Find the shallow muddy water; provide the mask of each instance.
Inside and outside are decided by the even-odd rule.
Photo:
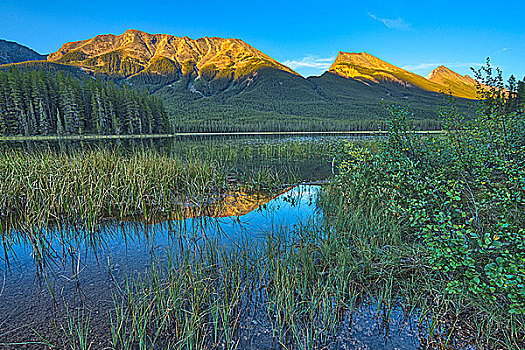
[[[322,219],[322,211],[318,205],[317,200],[321,187],[317,185],[300,185],[271,193],[254,193],[239,191],[212,200],[206,211],[194,208],[182,211],[178,220],[150,222],[133,221],[121,223],[107,222],[92,234],[72,228],[42,232],[38,241],[27,239],[23,233],[6,235],[3,239],[3,250],[0,261],[0,348],[48,348],[51,344],[63,349],[68,315],[89,315],[90,341],[93,349],[111,348],[110,315],[115,305],[114,298],[126,280],[142,276],[147,273],[153,264],[166,258],[171,252],[198,247],[203,241],[212,241],[224,251],[240,243],[255,249],[265,236],[278,231],[291,236],[303,226],[312,225]],[[332,349],[423,349],[427,341],[427,326],[416,315],[408,316],[401,304],[385,310],[374,300],[362,300],[355,303],[350,311],[341,316],[337,334],[333,334]],[[239,323],[238,349],[276,349],[281,347],[267,318],[261,317],[255,310]]]

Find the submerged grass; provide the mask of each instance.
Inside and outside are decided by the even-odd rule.
[[[27,151],[6,147],[0,150],[0,232],[7,232],[14,229],[36,232],[52,224],[65,225],[78,225],[93,230],[104,218],[123,219],[134,217],[149,218],[161,216],[168,218],[183,206],[191,202],[200,203],[212,194],[217,194],[242,184],[243,188],[253,190],[282,187],[300,181],[294,161],[302,159],[323,159],[328,149],[323,143],[306,142],[296,146],[291,142],[276,142],[271,145],[243,143],[235,144],[223,143],[199,144],[185,143],[171,147],[166,151],[138,148],[134,149],[116,148],[111,150],[88,146],[80,149],[65,145],[58,150],[49,148]],[[312,149],[318,150],[312,156]]]
[[[218,241],[211,240],[171,253],[166,259],[157,261],[142,278],[128,281],[115,296],[115,312],[112,317],[112,344],[116,349],[225,349],[250,348],[251,344],[288,349],[335,349],[347,340],[342,336],[347,332],[353,313],[362,302],[372,300],[377,310],[382,310],[377,322],[388,322],[392,308],[404,301],[405,313],[423,321],[430,318],[428,325],[422,327],[421,342],[428,342],[430,348],[443,348],[449,341],[450,330],[440,321],[448,312],[448,303],[441,301],[435,305],[429,302],[429,295],[422,292],[421,286],[437,285],[424,262],[424,248],[403,234],[396,222],[377,207],[356,207],[350,212],[344,200],[338,200],[338,194],[328,190],[320,198],[320,204],[326,212],[322,221],[306,223],[293,231],[275,230],[259,241],[239,242],[233,246],[224,246]]]

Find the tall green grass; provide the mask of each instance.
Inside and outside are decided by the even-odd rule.
[[[296,183],[300,181],[294,161],[305,159],[314,159],[326,163],[323,157],[329,148],[318,143],[316,156],[312,156],[313,143],[309,142],[297,146],[290,142],[252,145],[248,143],[234,144],[200,143],[183,143],[169,148],[169,151],[148,149],[141,147],[130,150],[124,148],[106,149],[88,146],[81,147],[69,146],[54,151],[50,148],[27,151],[5,147],[0,150],[0,232],[7,232],[14,228],[31,231],[36,231],[51,224],[66,225],[80,225],[89,229],[94,228],[105,218],[118,219],[139,218],[150,219],[157,216],[172,217],[173,212],[190,202],[202,203],[210,196],[239,185],[254,190],[265,188],[275,188]]]
[[[225,186],[224,175],[214,164],[193,161],[183,161],[156,153],[144,151],[123,157],[118,151],[92,150],[65,154],[46,151],[27,153],[21,151],[0,153],[0,212],[2,216],[2,231],[6,231],[13,225],[23,223],[26,229],[44,226],[52,222],[63,224],[84,223],[94,225],[101,219],[107,217],[123,218],[139,214],[146,217],[171,210],[182,203],[187,196],[194,196],[219,191]]]
[[[423,342],[427,339],[437,346],[446,345],[450,330],[441,321],[450,308],[449,303],[441,301],[436,305],[427,302],[428,294],[421,293],[421,287],[440,284],[423,260],[425,248],[404,235],[396,221],[385,214],[379,206],[359,206],[351,208],[335,189],[329,189],[321,195],[319,204],[324,208],[325,216],[321,221],[307,222],[291,231],[277,229],[258,241],[241,241],[232,246],[224,246],[217,241],[211,240],[173,252],[164,260],[158,260],[145,275],[138,279],[130,280],[115,295],[115,311],[112,315],[112,341],[115,348],[122,349],[220,349],[247,348],[254,335],[252,320],[259,326],[258,332],[266,335],[276,346],[288,349],[318,349],[335,347],[344,330],[344,325],[364,300],[372,300],[378,310],[386,310],[378,322],[389,322],[390,310],[403,302],[408,317],[419,318],[422,323]]]

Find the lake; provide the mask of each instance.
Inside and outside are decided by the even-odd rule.
[[[311,300],[301,292],[311,282],[286,278],[310,269],[322,259],[314,256],[326,237],[334,234],[330,216],[325,215],[326,200],[323,188],[335,175],[330,155],[331,148],[337,146],[342,137],[242,137],[231,138],[199,138],[143,140],[75,142],[32,142],[3,146],[30,152],[46,148],[57,154],[101,147],[121,148],[130,154],[146,147],[164,154],[189,160],[195,158],[216,159],[232,186],[230,190],[209,195],[196,201],[183,202],[173,215],[135,216],[119,220],[107,218],[89,229],[80,224],[54,222],[30,232],[14,228],[3,232],[0,260],[0,344],[5,348],[87,348],[88,343],[93,348],[188,348],[191,343],[204,348],[276,349],[291,346],[325,344],[334,349],[419,349],[443,339],[453,348],[470,349],[469,344],[434,328],[432,317],[416,309],[410,309],[394,296],[387,304],[376,296],[350,292],[339,302],[325,290],[332,280],[311,292],[320,298]],[[287,169],[279,174],[284,180],[272,188],[259,190],[244,184],[246,173]],[[294,285],[295,295],[276,288],[290,283]],[[293,274],[283,273],[280,269],[292,269]],[[195,289],[176,288],[177,284]],[[298,321],[309,315],[310,321]],[[163,332],[155,332],[154,324]],[[144,315],[138,322],[135,315]]]

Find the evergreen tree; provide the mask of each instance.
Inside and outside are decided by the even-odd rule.
[[[523,80],[518,83],[518,106],[521,111],[521,112],[525,111],[525,77]]]
[[[124,134],[163,133],[167,132],[166,112],[161,100],[151,96],[146,92],[136,92],[127,87],[121,88],[111,82],[107,85],[100,79],[87,78],[80,80],[62,72],[50,73],[43,71],[20,71],[13,68],[6,72],[0,71],[0,133],[4,135],[43,135],[108,134]]]

